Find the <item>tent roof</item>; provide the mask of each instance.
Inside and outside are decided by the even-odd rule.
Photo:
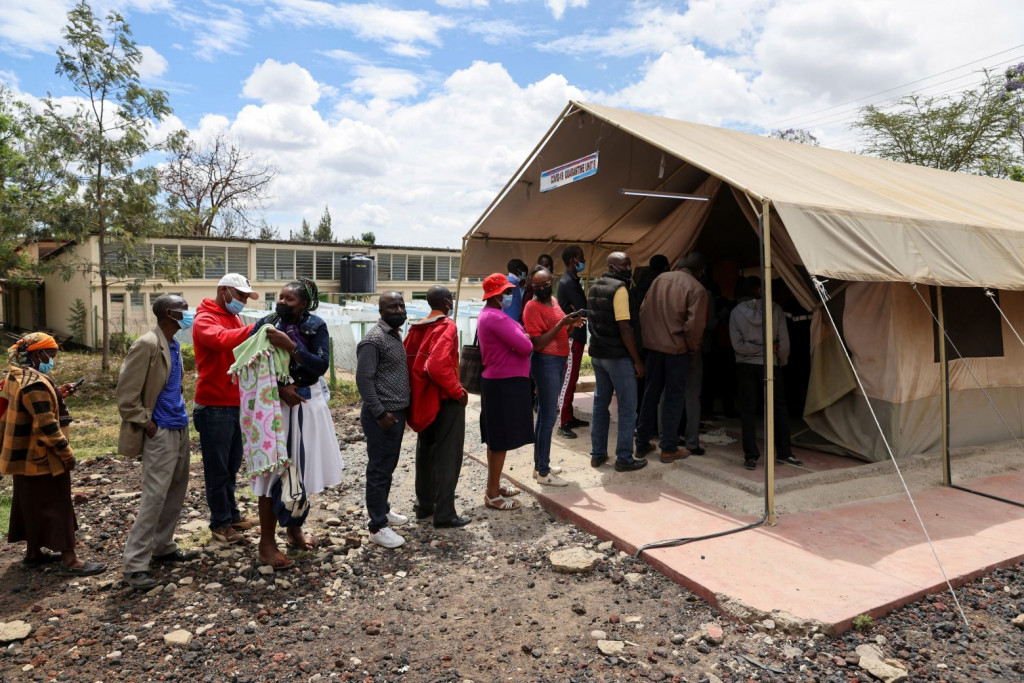
[[[849,280],[908,281],[953,286],[988,286],[1001,289],[1024,289],[1024,183],[931,169],[587,103],[571,102],[527,161],[466,236],[465,275],[502,271],[509,257],[523,258],[567,244],[592,245],[594,256],[629,246],[672,223],[664,220],[679,204],[679,200],[628,197],[619,193],[620,188],[693,192],[710,174],[755,200],[769,199],[796,249],[803,266],[813,274]],[[595,152],[600,155],[597,174],[541,194],[540,173]]]

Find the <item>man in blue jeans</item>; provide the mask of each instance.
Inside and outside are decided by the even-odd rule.
[[[636,379],[644,376],[645,369],[637,348],[630,316],[628,291],[632,276],[631,259],[624,252],[614,252],[607,257],[607,271],[591,285],[588,297],[588,309],[590,336],[589,352],[595,372],[596,385],[593,404],[591,465],[598,468],[607,461],[608,436],[610,419],[609,408],[613,392],[618,398],[618,427],[615,469],[621,472],[641,469],[648,464],[646,460],[633,458],[633,435],[636,422],[636,406],[637,400]]]
[[[218,282],[216,298],[203,300],[197,310],[193,326],[193,341],[198,373],[193,419],[200,436],[207,504],[210,510],[210,527],[214,540],[223,543],[245,543],[240,531],[252,528],[255,523],[241,517],[235,497],[235,480],[242,463],[242,444],[239,420],[239,389],[227,372],[234,360],[233,349],[248,338],[253,326],[243,324],[238,316],[248,300],[258,298],[245,277],[237,273],[229,273]]]

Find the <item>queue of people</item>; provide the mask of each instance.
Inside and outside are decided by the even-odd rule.
[[[611,398],[617,398],[618,420],[614,467],[619,473],[643,469],[656,441],[663,464],[703,453],[699,440],[704,349],[714,348],[715,330],[728,318],[727,335],[735,355],[745,467],[753,470],[759,457],[754,434],[757,389],[762,375],[763,336],[758,278],[740,279],[740,302],[731,310],[718,310],[702,282],[708,265],[699,253],[687,254],[672,271],[663,256],[655,256],[641,288],[632,288],[632,262],[625,252],[609,254],[605,270],[584,293],[581,280],[586,264],[582,248],[569,245],[560,255],[566,269],[555,287],[552,258],[544,253],[530,272],[520,258],[508,262],[508,272],[485,277],[477,333],[483,365],[480,387],[480,433],[488,455],[484,506],[501,511],[518,510],[520,489],[502,480],[507,451],[533,444],[533,479],[542,486],[567,487],[550,458],[553,432],[570,439],[588,423],[575,417],[572,406],[585,342],[595,372],[590,458],[595,469],[607,463]],[[139,590],[156,586],[150,564],[188,562],[199,554],[178,547],[173,537],[188,485],[189,441],[179,330],[192,328],[198,376],[192,418],[199,433],[211,536],[220,543],[240,545],[257,522],[241,517],[235,485],[242,466],[258,499],[258,561],[279,571],[294,565],[279,549],[275,531],[281,525],[289,548],[312,551],[320,542],[303,532],[310,497],[342,481],[343,462],[328,405],[329,340],[326,323],[314,313],[320,301],[317,284],[303,277],[281,288],[273,313],[246,326],[238,315],[256,295],[243,275],[230,272],[219,281],[215,297],[202,300],[194,317],[185,298],[167,293],[152,301],[156,326],[132,344],[121,368],[114,396],[122,419],[117,452],[142,458],[141,498],[121,559],[124,582]],[[389,500],[406,426],[416,432],[414,515],[440,529],[462,528],[472,521],[457,511],[455,494],[462,466],[468,393],[460,382],[459,345],[452,292],[438,284],[426,292],[431,312],[402,335],[407,318],[403,295],[392,290],[379,296],[379,320],[357,345],[356,384],[362,400],[360,418],[367,450],[365,501],[370,542],[385,548],[398,548],[406,541],[395,529],[410,522]],[[75,521],[69,473],[76,461],[67,435],[71,420],[65,402],[79,385],[56,385],[50,375],[59,346],[51,335],[32,332],[8,349],[9,368],[0,381],[0,473],[14,477],[9,541],[26,541],[26,567],[58,562],[69,575],[90,575],[106,571],[106,565],[80,559],[75,550]],[[778,462],[799,465],[791,450],[782,377],[775,375],[776,445]],[[790,345],[781,308],[774,307],[774,363],[785,365]]]

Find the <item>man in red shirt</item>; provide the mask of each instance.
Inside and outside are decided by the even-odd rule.
[[[468,394],[460,384],[458,359],[459,345],[456,323],[447,315],[454,310],[453,297],[447,288],[436,284],[427,291],[427,301],[432,310],[426,318],[410,326],[404,343],[410,375],[411,404],[407,414],[408,425],[418,433],[415,483],[417,503],[414,507],[417,518],[424,519],[433,515],[435,528],[457,528],[470,524],[470,519],[457,514],[454,498],[462,463],[465,428],[465,408],[468,402]]]
[[[237,273],[229,273],[219,280],[216,298],[203,300],[197,309],[192,330],[198,377],[196,387],[193,419],[200,436],[207,503],[210,510],[210,526],[214,539],[223,543],[245,543],[240,531],[252,528],[254,523],[241,517],[235,497],[236,476],[242,461],[242,441],[239,420],[239,389],[227,372],[234,360],[233,349],[249,337],[253,325],[244,325],[238,316],[248,300],[258,298],[245,277]]]

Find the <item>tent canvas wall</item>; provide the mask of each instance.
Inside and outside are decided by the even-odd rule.
[[[830,336],[807,274],[854,283],[843,290],[842,331],[870,397],[882,406],[884,428],[899,457],[937,447],[940,438],[939,367],[932,352],[937,335],[926,307],[907,283],[952,288],[995,288],[1013,326],[1024,330],[1024,308],[1016,291],[1024,288],[1024,183],[945,172],[585,103],[571,102],[529,157],[464,238],[463,275],[480,276],[503,270],[513,256],[529,261],[542,252],[557,254],[565,245],[580,244],[586,251],[589,277],[600,275],[608,252],[624,249],[638,265],[660,252],[673,261],[696,247],[714,260],[729,259],[751,268],[759,264],[758,214],[767,209],[771,225],[771,259],[788,287],[805,307],[816,309],[807,421],[841,449],[872,461],[886,457],[834,334]],[[986,388],[993,388],[1001,411],[1016,434],[1021,435],[1021,344],[1000,320],[1002,356],[951,362],[952,438],[954,445],[1004,440],[1010,436],[965,368],[971,367]],[[596,175],[540,193],[542,172],[595,153],[599,155]],[[622,187],[705,195],[706,202],[621,195]]]

